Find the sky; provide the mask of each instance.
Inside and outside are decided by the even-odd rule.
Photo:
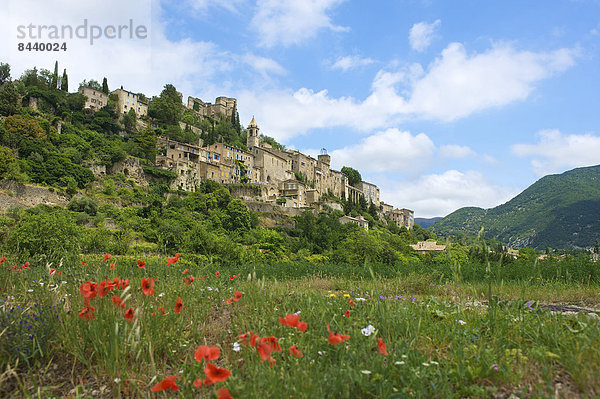
[[[9,62],[13,79],[35,66],[52,70],[56,60],[68,72],[71,92],[83,80],[107,78],[111,90],[122,87],[151,96],[158,95],[166,83],[172,83],[181,93],[211,102],[218,96],[237,97],[240,120],[245,127],[254,115],[261,133],[273,137],[286,146],[314,156],[327,149],[334,169],[349,166],[359,170],[364,180],[378,185],[385,203],[414,210],[415,217],[442,217],[465,205],[488,208],[503,204],[543,176],[579,167],[600,164],[600,0],[497,1],[395,0],[233,0],[218,2],[206,0],[45,0],[0,0],[5,6],[0,18],[0,62]],[[18,51],[18,45],[39,42],[67,43],[66,51]]]

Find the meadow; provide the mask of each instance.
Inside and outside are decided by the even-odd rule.
[[[390,398],[535,397],[592,397],[600,393],[600,322],[595,312],[566,313],[549,311],[543,304],[560,303],[595,308],[600,304],[597,273],[569,261],[525,266],[517,264],[506,270],[493,264],[435,265],[417,263],[401,267],[381,264],[358,266],[288,262],[263,264],[225,265],[197,262],[193,256],[145,257],[86,255],[79,264],[16,264],[8,257],[0,267],[0,397],[165,397],[304,398],[325,397],[348,398]]]

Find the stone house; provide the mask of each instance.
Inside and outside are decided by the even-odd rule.
[[[216,119],[220,117],[225,117],[231,119],[237,114],[237,101],[235,98],[217,97],[214,104],[207,102],[205,102],[200,99],[189,96],[187,107],[196,112],[199,116],[206,117],[210,117]]]
[[[349,216],[343,216],[338,219],[341,224],[353,223],[358,225],[358,226],[367,230],[369,229],[369,222],[361,216],[359,216],[356,218]]]
[[[414,227],[414,212],[411,210],[403,208],[404,209],[394,209],[387,214],[391,221],[395,222],[399,227],[403,226],[410,230]]]
[[[415,251],[421,254],[438,251],[442,251],[446,249],[446,245],[438,245],[436,241],[432,241],[428,240],[429,241],[421,241],[416,244],[410,245]]]
[[[85,86],[80,86],[78,92],[87,97],[84,107],[85,109],[89,109],[95,112],[102,108],[107,104],[109,99],[108,95],[100,90],[91,87]]]
[[[139,117],[147,115],[148,111],[148,106],[147,102],[141,99],[139,95],[123,89],[123,85],[121,88],[112,92],[117,95],[117,108],[118,112],[122,115],[128,113],[132,109],[135,111],[137,116]]]
[[[357,186],[358,189],[361,190],[367,203],[368,204],[373,203],[378,208],[380,204],[379,195],[380,197],[380,191],[378,187],[374,184],[363,181],[361,181]]]

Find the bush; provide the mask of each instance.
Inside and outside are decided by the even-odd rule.
[[[88,197],[78,197],[80,198],[75,198],[71,200],[67,206],[67,209],[76,212],[84,212],[91,216],[96,216],[98,209],[98,204],[96,200],[92,198]]]

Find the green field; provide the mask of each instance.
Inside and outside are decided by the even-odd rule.
[[[403,266],[376,264],[349,266],[338,264],[313,265],[293,262],[231,266],[196,262],[194,256],[185,254],[171,267],[165,257],[138,258],[116,256],[106,261],[96,254],[84,257],[85,264],[62,264],[52,268],[32,263],[27,270],[8,258],[0,267],[0,397],[175,397],[214,397],[224,387],[234,398],[297,398],[510,397],[592,397],[600,394],[600,321],[595,313],[550,312],[543,304],[568,304],[595,308],[600,304],[597,273],[574,260],[526,266],[517,264],[507,271],[496,265],[431,265],[420,263]],[[225,381],[196,387],[194,380],[205,381],[205,362],[196,361],[194,354],[200,345],[217,346],[221,354],[209,362],[232,373]],[[275,337],[282,350],[271,353],[270,359],[262,360],[257,346],[244,345],[240,336],[250,331],[261,337]],[[129,279],[128,287],[112,287],[103,298],[98,294],[86,304],[80,288],[86,282],[110,281]],[[295,312],[308,325],[306,331],[280,324],[279,318]],[[151,389],[168,376],[174,376],[178,391],[155,392]],[[155,278],[154,294],[146,295],[142,289],[142,278]],[[332,346],[327,324],[333,332],[350,338]],[[125,308],[114,305],[113,295],[125,300]],[[304,356],[291,356],[289,349],[294,344]],[[240,300],[227,303],[236,291],[242,292]],[[135,312],[131,321],[124,319],[129,307]],[[378,339],[386,345],[387,355],[380,353]],[[178,297],[183,305],[179,314],[174,310]],[[81,312],[86,306],[95,310],[88,314]],[[139,269],[138,259],[147,264]]]

